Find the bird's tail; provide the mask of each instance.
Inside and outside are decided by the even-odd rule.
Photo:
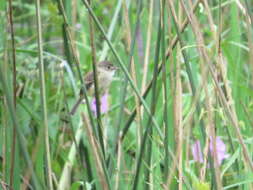
[[[77,109],[82,102],[83,101],[83,97],[79,97],[78,101],[76,102],[70,112],[71,115],[74,115],[77,110]]]

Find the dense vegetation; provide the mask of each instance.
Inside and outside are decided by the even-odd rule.
[[[0,184],[0,189],[72,189],[151,189],[208,190],[215,189],[248,190],[253,189],[253,75],[253,1],[249,0],[128,0],[42,0],[5,0],[0,2]],[[101,110],[96,112],[95,97],[88,95],[85,88],[81,89],[85,102],[73,116],[69,113],[79,96],[80,88],[84,86],[83,77],[88,71],[97,70],[97,63],[107,59],[119,68],[106,96],[96,93],[96,100],[101,96]]]

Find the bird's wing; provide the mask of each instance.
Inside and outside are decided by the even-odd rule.
[[[92,72],[88,72],[85,77],[84,80],[87,91],[92,85],[94,80],[93,75],[93,73]]]

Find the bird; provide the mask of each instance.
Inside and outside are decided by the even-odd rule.
[[[118,68],[115,66],[109,61],[102,61],[97,64],[97,78],[98,88],[98,92],[100,95],[104,95],[105,93],[110,87],[111,82],[113,81],[115,72]],[[93,71],[89,71],[84,77],[84,84],[86,88],[88,96],[95,96],[95,84]],[[80,90],[80,96],[76,103],[74,105],[70,112],[71,115],[74,115],[77,109],[82,102],[84,98],[83,95],[82,90]]]

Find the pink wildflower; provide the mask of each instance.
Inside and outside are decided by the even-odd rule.
[[[108,95],[107,93],[105,94],[101,97],[100,98],[100,108],[101,114],[106,113],[108,110],[108,103],[107,98],[108,100]],[[94,97],[91,102],[91,109],[95,115],[97,115],[96,102],[96,98]]]
[[[216,147],[218,163],[220,165],[224,159],[228,158],[229,156],[229,154],[226,154],[226,146],[224,142],[222,141],[220,137],[216,137]],[[202,163],[204,162],[203,155],[200,144],[200,142],[198,139],[192,146],[191,148],[192,152],[193,158],[196,162]],[[214,152],[212,139],[210,140],[209,149],[210,151],[212,156],[214,156]]]

